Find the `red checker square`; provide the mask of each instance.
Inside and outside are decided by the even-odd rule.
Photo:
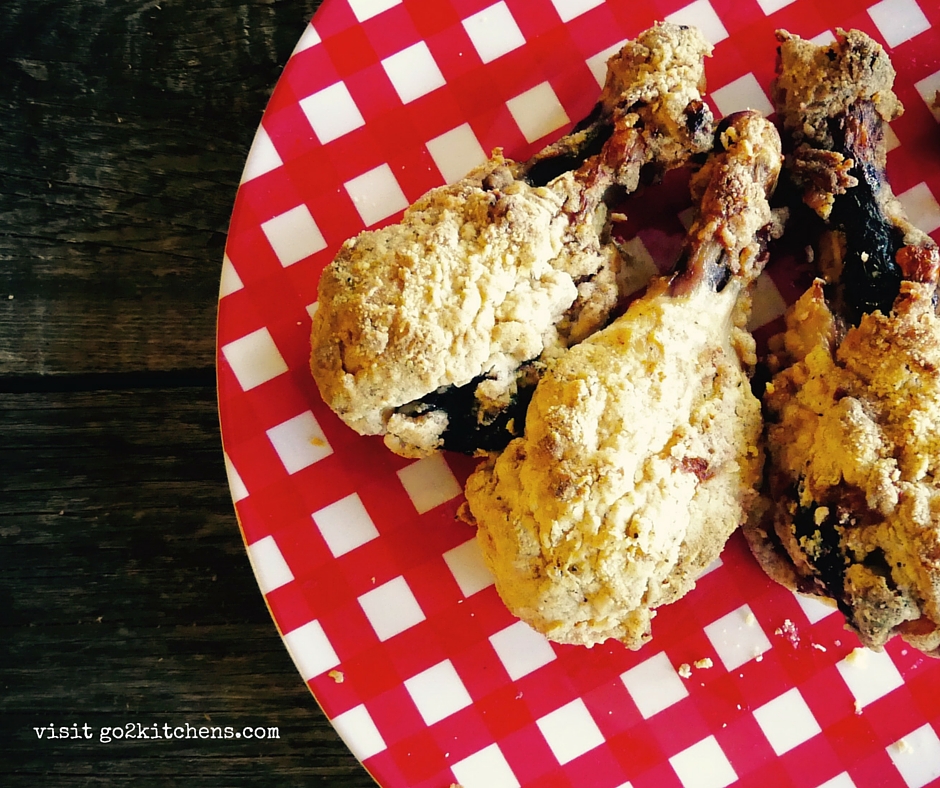
[[[295,98],[280,107],[270,105],[264,116],[263,123],[265,130],[282,162],[289,162],[320,145],[311,124]],[[253,182],[249,180],[244,186]]]
[[[325,47],[315,45],[293,55],[285,66],[272,100],[276,97],[282,85],[290,88],[290,97],[294,100],[311,95],[339,81],[340,77]]]
[[[320,578],[324,573],[333,574],[333,559],[326,545],[315,528],[311,516],[307,515],[300,520],[287,525],[275,533],[276,540],[296,581],[301,582],[311,578]]]
[[[797,788],[815,788],[822,782],[841,772],[844,767],[823,734],[811,739],[783,756],[780,761]]]
[[[495,0],[450,0],[449,4],[460,19],[463,19],[492,5]]]
[[[851,764],[849,771],[850,776],[857,788],[910,788],[890,759],[890,757],[883,747],[874,747],[867,756]],[[921,788],[936,788],[936,780],[932,782]]]
[[[610,47],[620,43],[626,37],[620,17],[611,5],[604,3],[569,21],[566,26],[568,37],[581,58],[585,60]],[[643,7],[644,3],[633,3],[629,15],[644,14]],[[597,83],[592,76],[589,84],[593,85]]]
[[[364,27],[356,25],[327,36],[323,36],[322,43],[340,77],[344,78],[368,68],[377,62],[379,58],[373,47]],[[319,31],[319,15],[316,20],[316,26]]]
[[[278,81],[265,108],[265,117],[261,119],[264,121],[271,116],[279,112],[296,104],[299,97],[303,97],[304,93],[297,94],[287,79]],[[285,73],[291,66],[291,59],[285,66]],[[267,131],[266,123],[263,123],[265,130]]]
[[[427,40],[437,33],[459,25],[460,17],[454,3],[448,2],[435,3],[429,4],[420,0],[404,0],[403,5],[408,12],[419,37]]]
[[[528,42],[533,42],[540,36],[564,26],[553,3],[548,0],[530,0],[530,2],[518,2],[518,0],[505,0],[523,35]]]
[[[429,729],[450,764],[471,755],[489,745],[493,742],[493,738],[484,721],[478,708],[474,705],[465,708],[431,725]]]
[[[495,694],[515,698],[521,693],[513,683],[507,683],[505,672],[490,644],[485,633],[479,632],[472,617],[467,628],[473,631],[477,639],[468,646],[461,642],[457,648],[452,649],[454,665],[460,674],[469,693],[476,700],[487,698]]]
[[[558,778],[557,768],[558,762],[536,724],[531,724],[509,734],[499,742],[499,746],[516,777],[522,785],[534,785],[538,779]]]
[[[776,764],[776,757],[774,752],[752,714],[744,714],[722,727],[714,731],[715,738],[737,774],[741,776],[757,771],[764,765],[770,763]]]
[[[644,772],[639,774],[631,779],[631,788],[684,788],[676,773],[668,762],[664,762]]]
[[[456,81],[485,69],[473,44],[462,24],[456,24],[431,34],[426,38],[426,42],[441,72],[448,84],[449,89],[453,90]],[[470,103],[479,108],[479,103]]]
[[[874,750],[880,748],[881,744],[871,726],[868,713],[858,714],[850,713],[840,720],[834,722],[824,728],[826,738],[843,763],[848,766],[862,761]]]
[[[370,711],[374,721],[390,748],[395,748],[397,744],[407,741],[416,737],[425,739],[427,743],[433,742],[433,738],[410,695],[409,695],[403,684],[392,688],[374,698],[370,703]],[[437,749],[436,742],[433,747]]]
[[[386,113],[400,106],[402,102],[382,65],[378,63],[374,63],[349,76],[346,80],[346,84],[367,124],[371,125],[379,119]]]
[[[909,687],[901,686],[893,691],[877,702],[877,709],[873,708],[870,717],[870,724],[878,739],[886,744],[890,744],[899,740],[911,731],[922,725],[924,721],[924,716]]]
[[[618,788],[626,781],[627,776],[622,765],[606,745],[592,750],[575,760],[562,766],[562,772],[568,777],[571,786],[579,786],[583,784],[585,774],[589,774],[593,786],[597,788]]]
[[[350,691],[351,702],[356,699],[369,703],[376,697],[400,685],[402,680],[391,664],[385,658],[384,649],[381,645],[364,649],[361,639],[356,639],[351,645],[357,651],[350,651],[344,655],[339,669],[343,672],[344,683]],[[334,629],[342,635],[343,630]]]
[[[338,2],[332,0],[328,2],[324,2],[318,9],[314,17],[313,23],[322,40],[336,35],[349,28],[359,24],[348,2]]]
[[[322,588],[322,584],[312,584],[308,582],[301,585],[309,605],[324,628],[337,655],[344,664],[365,652],[372,654],[376,662],[386,659],[384,644],[380,644],[356,599],[350,594],[348,587],[336,592],[332,598],[337,601],[335,607],[328,609],[327,599],[318,593]]]
[[[250,494],[240,502],[240,511],[246,518],[251,517],[254,523],[267,522],[267,530],[262,535],[270,534],[272,519],[265,509],[269,502],[276,499],[285,484],[285,472],[270,442],[262,432],[229,447],[229,457]]]
[[[309,516],[305,509],[302,501],[293,491],[293,487],[290,480],[282,477],[254,490],[249,486],[251,493],[243,502],[246,507],[250,504],[256,512],[263,513],[264,520],[267,524],[267,533],[273,534],[283,528],[288,528],[297,523],[305,521]],[[242,474],[244,480],[246,474]]]
[[[225,408],[222,418],[225,429],[223,443],[227,451],[246,440],[254,438],[262,429],[255,412],[249,401],[221,353],[217,359],[217,381],[220,402],[224,402]]]
[[[653,735],[648,725],[640,723],[621,733],[608,737],[608,743],[612,752],[620,763],[626,775],[633,781],[633,785],[637,786],[636,777],[664,762],[667,754],[662,748],[660,741]],[[671,746],[668,754],[672,754]]]
[[[765,20],[766,16],[755,0],[709,0],[712,7],[721,20],[729,35],[736,37],[743,31],[747,31],[753,23]]]
[[[624,38],[632,39],[655,22],[663,20],[666,14],[661,8],[661,3],[654,0],[640,0],[636,3],[622,4],[607,4],[617,22],[619,34],[616,41]]]
[[[402,776],[402,785],[421,785],[425,780],[430,785],[435,776],[449,767],[443,752],[429,733],[423,732],[414,735],[407,739],[400,741],[389,747],[389,752],[395,760]]]
[[[513,733],[533,723],[533,717],[528,707],[524,702],[521,692],[516,686],[510,684],[501,687],[495,691],[476,700],[475,705],[479,711],[494,741],[501,741]]]
[[[712,733],[710,727],[693,703],[686,699],[666,708],[648,720],[647,725],[658,741],[661,749],[670,754],[675,754],[697,743]]]
[[[279,274],[282,268],[268,240],[264,235],[255,216],[250,223],[243,221],[249,217],[239,217],[239,224],[230,234],[227,251],[232,262],[239,274],[244,286],[249,289],[252,301],[263,294],[264,283],[270,276]]]
[[[266,601],[275,622],[282,633],[292,631],[312,621],[315,617],[298,583],[290,582],[273,590],[266,595]]]
[[[384,642],[385,656],[395,668],[399,675],[405,678],[412,677],[449,658],[449,652],[435,639],[433,629],[424,621]]]
[[[303,202],[301,195],[295,187],[288,170],[283,167],[278,167],[243,184],[244,199],[251,208],[256,222],[263,223],[294,208]]]
[[[800,685],[800,692],[820,726],[825,728],[838,722],[855,713],[854,698],[833,664],[832,666],[821,670]]]
[[[770,785],[776,788],[797,788],[797,786],[789,776],[783,771],[779,762],[771,762],[763,765],[755,770],[746,773],[736,772],[740,778],[733,784],[738,788],[765,788]],[[815,782],[812,787],[815,788]]]
[[[364,21],[362,28],[376,55],[376,59],[381,60],[402,50],[421,40],[421,36],[411,16],[403,4],[398,4],[388,9],[384,12]]]

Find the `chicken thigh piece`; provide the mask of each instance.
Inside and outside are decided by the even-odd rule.
[[[753,339],[744,328],[750,304],[747,288],[763,268],[767,242],[782,229],[768,202],[782,162],[777,129],[756,112],[742,112],[722,122],[715,151],[691,182],[698,209],[677,274],[655,280],[621,317],[567,352],[540,379],[529,407],[524,434],[470,475],[463,517],[476,525],[484,559],[496,578],[496,588],[509,610],[553,641],[590,646],[614,638],[634,649],[649,641],[654,610],[685,595],[705,568],[713,562],[755,498],[762,468],[760,404],[751,392],[748,370],[756,361]]]
[[[544,363],[606,324],[619,303],[624,262],[610,232],[607,201],[636,189],[641,180],[680,166],[712,147],[712,115],[702,100],[705,57],[712,49],[696,29],[661,23],[643,33],[609,60],[606,84],[595,110],[570,134],[521,164],[498,153],[457,183],[432,190],[407,209],[401,222],[348,240],[320,279],[318,307],[313,319],[311,371],[326,403],[357,433],[384,435],[387,446],[403,456],[419,457],[443,448],[469,453],[501,449],[521,427],[528,398]]]
[[[775,99],[794,151],[786,165],[803,188],[804,199],[820,218],[815,254],[823,274],[786,314],[786,331],[771,342],[771,380],[764,396],[767,462],[766,510],[744,529],[753,551],[770,576],[795,590],[834,601],[864,645],[879,650],[895,634],[936,657],[940,648],[940,322],[936,314],[939,253],[931,239],[908,222],[885,177],[884,124],[902,111],[892,90],[894,72],[883,49],[863,33],[841,31],[835,44],[821,47],[783,33]]]

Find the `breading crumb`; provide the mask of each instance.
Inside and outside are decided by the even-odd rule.
[[[691,676],[692,672],[691,667],[688,663],[682,663],[679,667],[677,671],[680,677],[687,679]]]
[[[334,669],[327,674],[335,683],[340,684],[344,682],[345,678],[344,674],[342,671]]]

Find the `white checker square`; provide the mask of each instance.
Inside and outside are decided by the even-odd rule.
[[[460,179],[475,167],[481,165],[487,160],[487,156],[469,124],[465,123],[428,141],[426,145],[433,160],[447,183],[452,183]]]
[[[795,687],[754,710],[753,715],[775,753],[779,756],[789,751],[820,733],[821,729],[819,725],[798,689]]]
[[[242,289],[244,285],[227,254],[224,253],[220,280],[219,297],[222,298]]]
[[[272,141],[262,125],[257,128],[239,183],[244,183],[282,166],[283,162]]]
[[[769,16],[775,12],[791,4],[794,0],[757,0],[758,4],[765,15]]]
[[[814,624],[831,615],[839,611],[834,602],[828,603],[817,597],[809,595],[800,594],[794,592],[794,596],[810,623]]]
[[[712,96],[721,114],[727,116],[733,113],[747,109],[756,110],[765,115],[772,114],[774,108],[756,77],[750,72],[713,91]]]
[[[506,103],[512,116],[526,140],[531,143],[559,129],[571,121],[548,81],[543,82],[510,99]]]
[[[458,784],[463,788],[520,788],[520,784],[497,744],[494,743],[462,760],[455,763],[451,766],[451,770]]]
[[[425,620],[425,616],[404,577],[400,576],[358,597],[358,601],[377,636],[383,642]]]
[[[524,622],[519,621],[488,637],[492,646],[511,679],[515,681],[556,660],[556,653],[547,639]]]
[[[856,788],[855,783],[847,772],[842,772],[819,786],[816,788]]]
[[[923,788],[940,776],[940,738],[928,722],[904,737],[887,748],[888,754],[908,788]]]
[[[266,431],[266,434],[288,473],[294,474],[332,454],[332,450],[312,412],[306,411]]]
[[[242,389],[248,391],[288,371],[288,367],[274,342],[273,338],[267,328],[263,327],[223,346],[221,351]]]
[[[223,452],[223,456],[226,473],[232,499],[236,503],[248,497],[249,492],[233,464],[227,453]]]
[[[454,499],[462,493],[460,485],[442,454],[435,454],[421,459],[402,468],[396,473],[418,513],[423,514],[450,500]]]
[[[261,591],[265,595],[295,579],[273,536],[269,535],[248,546],[247,550],[254,573]]]
[[[344,186],[364,223],[368,227],[408,207],[409,203],[389,165],[385,163],[345,183]]]
[[[578,698],[537,720],[536,723],[542,734],[559,763],[563,765],[599,746],[604,743],[604,737],[582,699]]]
[[[321,42],[321,37],[311,22],[308,24],[291,54],[292,56],[311,48]]]
[[[911,222],[917,227],[927,233],[931,233],[940,228],[940,205],[925,182],[922,182],[902,193],[897,195]]]
[[[313,620],[284,635],[283,639],[294,662],[305,681],[309,680],[339,665],[339,660],[319,621]]]
[[[706,626],[703,630],[728,671],[733,670],[768,651],[772,645],[747,604],[737,609]]]
[[[436,665],[404,681],[404,686],[414,702],[426,725],[432,725],[471,705],[473,701],[457,672],[450,660],[444,660]]]
[[[364,120],[353,98],[345,84],[340,81],[300,100],[299,104],[321,143],[326,144],[364,125]]]
[[[286,268],[326,248],[327,244],[320,230],[306,205],[301,204],[262,223],[261,228],[272,247],[281,265]]]
[[[400,4],[403,0],[349,0],[349,4],[358,21],[362,22]]]
[[[856,648],[836,665],[839,672],[854,697],[859,707],[863,708],[903,685],[903,679],[887,652],[876,652],[863,648]]]
[[[940,122],[940,103],[937,99],[940,92],[940,71],[938,71],[922,79],[915,84],[916,89],[938,122]]]
[[[687,697],[689,692],[664,651],[625,671],[620,677],[644,719],[647,719]]]
[[[505,2],[501,0],[461,21],[482,62],[489,63],[525,44],[525,39]]]
[[[598,6],[603,4],[606,0],[552,0],[562,22],[567,22]]]
[[[666,16],[666,21],[674,23],[698,27],[708,41],[714,45],[728,37],[727,31],[718,15],[707,0],[695,0],[695,1],[673,13]]]
[[[466,598],[494,584],[494,578],[484,561],[480,547],[476,538],[472,538],[442,554],[443,558],[458,585],[462,594]]]
[[[357,759],[361,762],[386,749],[386,744],[365,705],[359,705],[337,716],[330,721],[346,745]]]
[[[753,331],[783,315],[787,307],[786,302],[780,293],[772,278],[768,274],[764,273],[757,278],[752,289],[752,308],[748,323],[748,330]]]
[[[737,780],[737,776],[732,766],[714,736],[709,736],[669,759],[671,765],[685,788],[724,788]]]
[[[386,58],[380,62],[403,104],[407,104],[445,85],[445,80],[425,41],[421,41]]]
[[[379,533],[357,493],[353,493],[313,513],[312,518],[333,556],[337,558],[361,546],[378,537]]]
[[[606,81],[607,65],[608,60],[615,54],[620,51],[626,39],[622,39],[617,43],[608,47],[587,59],[586,64],[600,87],[603,87]]]
[[[889,47],[895,47],[930,29],[930,24],[916,0],[882,0],[868,8],[869,15]]]
[[[305,309],[308,314],[308,316],[312,319],[319,306],[318,301],[316,301],[311,304],[307,305]]]

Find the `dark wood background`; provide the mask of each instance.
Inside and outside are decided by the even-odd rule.
[[[268,97],[318,0],[0,0],[0,783],[4,786],[225,785],[370,786],[373,781],[345,748],[309,694],[278,637],[251,573],[235,520],[224,474],[215,399],[214,336],[218,283],[227,226],[244,160]],[[278,726],[278,740],[176,741],[38,739],[34,727],[210,724]]]

